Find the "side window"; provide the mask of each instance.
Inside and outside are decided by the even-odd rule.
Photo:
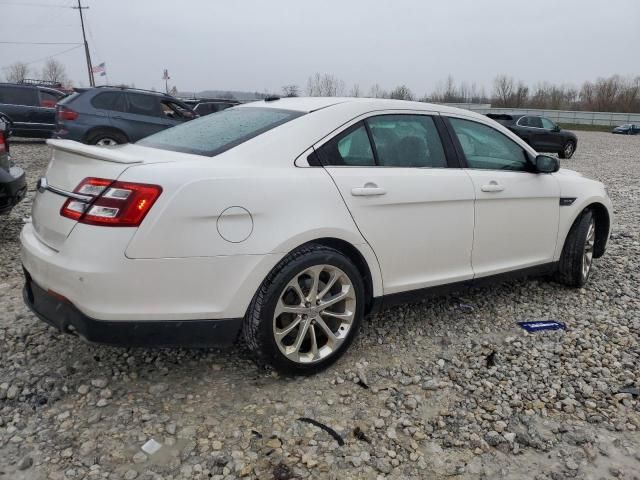
[[[423,167],[446,168],[447,163],[443,147],[435,124],[432,117],[420,115],[384,115],[366,119],[368,123],[380,166],[395,167]]]
[[[36,88],[28,88],[7,86],[2,90],[4,90],[2,95],[3,99],[3,103],[9,104],[29,106],[39,106],[39,100]]]
[[[525,127],[528,127],[529,125],[529,117],[523,116],[525,117],[521,117],[517,122],[517,125]]]
[[[163,113],[166,117],[178,120],[181,120],[194,118],[193,112],[184,106],[172,101],[167,100],[163,100],[161,103]]]
[[[542,123],[543,128],[550,130],[553,130],[556,126],[554,122],[544,117],[541,117],[540,119]]]
[[[448,118],[455,132],[464,153],[468,167],[476,169],[508,170],[517,171],[528,171],[528,164],[525,151],[516,143],[503,134],[492,128],[478,122],[453,118]]]
[[[91,103],[94,108],[115,111],[125,111],[125,98],[123,93],[115,92],[106,92],[96,95],[92,100],[91,98]]]
[[[154,95],[150,95],[133,93],[127,93],[128,103],[129,103],[128,110],[129,113],[151,116],[161,116],[162,112],[160,106],[160,102],[158,97]]]
[[[543,128],[543,124],[541,118],[542,117],[528,117],[529,121],[529,125],[527,126],[538,128]]]
[[[318,149],[318,154],[323,164],[330,166],[375,166],[375,162],[373,153],[365,125],[361,122],[342,133]]]
[[[59,97],[49,92],[40,89],[40,106],[47,108],[54,108],[59,99]]]

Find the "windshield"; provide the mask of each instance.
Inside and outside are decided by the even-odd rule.
[[[244,107],[227,109],[168,129],[143,139],[137,144],[149,147],[206,156],[214,156],[232,148],[276,127],[302,115],[304,112],[258,107]]]

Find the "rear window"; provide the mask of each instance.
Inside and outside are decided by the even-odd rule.
[[[207,156],[214,156],[243,143],[265,132],[303,115],[302,112],[278,109],[251,107],[228,109],[185,123],[150,136],[138,142],[138,144],[154,148]]]

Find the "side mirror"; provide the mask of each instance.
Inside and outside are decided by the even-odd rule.
[[[538,155],[535,160],[536,171],[539,173],[553,173],[558,171],[560,167],[559,160],[555,157],[544,155]]]
[[[561,128],[557,125],[556,124],[552,130],[554,132],[560,132]]]

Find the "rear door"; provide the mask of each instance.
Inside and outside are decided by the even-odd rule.
[[[335,182],[359,229],[376,254],[382,270],[385,295],[470,279],[474,276],[471,267],[471,251],[473,238],[474,198],[473,184],[463,169],[449,167],[450,155],[445,154],[446,145],[442,141],[444,131],[437,114],[430,115],[423,112],[409,113],[405,111],[376,114],[348,126],[333,138],[315,146],[320,160]]]
[[[162,114],[160,99],[159,95],[129,92],[125,92],[126,104],[126,112],[114,112],[110,115],[111,121],[113,126],[123,131],[129,138],[130,142],[135,142],[145,137],[167,128],[170,124]]]
[[[38,93],[36,88],[14,85],[1,86],[1,103],[4,104],[3,110],[11,118],[14,130],[20,130],[27,133],[36,133],[44,128],[36,122],[37,118],[35,111],[39,103]]]

